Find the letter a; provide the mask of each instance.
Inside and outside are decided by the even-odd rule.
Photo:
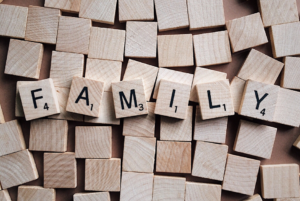
[[[86,105],[89,106],[89,100],[88,91],[88,87],[83,87],[83,88],[81,92],[75,102],[76,103],[78,103],[80,99],[86,100]],[[85,93],[85,97],[83,97],[83,93]]]

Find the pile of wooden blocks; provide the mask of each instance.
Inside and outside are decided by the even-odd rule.
[[[299,19],[296,0],[258,0],[260,12],[225,22],[223,0],[170,0],[118,0],[120,22],[126,22],[126,30],[92,27],[92,21],[114,25],[117,0],[45,0],[45,7],[24,7],[0,4],[0,36],[11,37],[6,61],[5,74],[31,78],[39,81],[18,81],[16,91],[15,116],[30,121],[30,132],[29,147],[26,146],[19,120],[6,122],[0,114],[0,179],[1,185],[0,200],[11,200],[7,189],[18,186],[18,201],[38,200],[55,201],[55,188],[77,188],[77,168],[76,159],[85,159],[85,177],[84,189],[95,193],[75,193],[74,201],[92,200],[110,201],[110,192],[120,192],[120,201],[158,201],[162,200],[183,201],[220,201],[222,190],[249,195],[248,201],[267,199],[299,201],[299,165],[292,164],[261,165],[260,159],[271,159],[277,128],[252,122],[252,118],[294,127],[300,127],[300,93],[293,90],[300,90],[300,58],[291,56],[300,55]],[[236,76],[230,83],[226,73],[204,67],[232,62],[232,53],[269,43],[265,29],[269,29],[274,58],[252,49]],[[228,147],[225,143],[228,117],[236,114],[251,118],[240,122],[233,150],[244,155],[229,154]],[[122,158],[112,158],[112,148],[112,127],[123,124],[124,148]],[[39,80],[44,48],[44,44],[56,45],[56,51],[52,52],[50,75],[48,79]],[[77,126],[75,133],[75,152],[67,152],[68,120],[107,125],[103,126]],[[31,151],[44,151],[43,171],[44,187],[23,185],[40,177]],[[226,26],[226,30],[195,35],[189,34],[158,35],[158,32],[186,28],[194,30]],[[130,58],[158,58],[158,67],[130,59],[121,82],[123,56]],[[221,184],[212,184],[187,181],[186,177],[162,176],[161,173],[177,173],[214,180]],[[253,194],[260,169],[262,195]],[[196,66],[194,74],[178,71],[175,67],[187,67]],[[79,17],[62,16],[61,11],[79,13]],[[160,140],[154,130],[160,115]],[[281,86],[274,85],[282,70]],[[192,140],[196,140],[196,148],[192,155]],[[300,149],[300,136],[294,145]],[[199,103],[196,107],[189,105],[190,102]],[[154,23],[154,4],[157,18]],[[275,58],[284,58],[282,62]]]

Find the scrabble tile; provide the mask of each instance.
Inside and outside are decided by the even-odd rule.
[[[94,58],[108,60],[122,61],[123,62],[124,51],[125,37],[125,30],[123,30],[104,28],[92,27],[91,30],[90,43],[89,47],[88,56],[90,58]]]
[[[88,126],[90,127],[84,126],[77,126],[75,129],[75,157],[78,158],[111,158],[112,154],[112,128],[109,126],[99,127],[101,126]]]
[[[285,57],[284,60],[284,64],[285,64],[282,75],[281,76],[281,87],[291,89],[300,90],[300,80],[298,79],[300,76],[300,71],[297,70],[300,68],[300,58],[294,57]]]
[[[299,149],[300,149],[300,136],[298,136],[298,137],[294,143],[293,146]]]
[[[159,67],[183,67],[192,66],[194,65],[193,50],[193,45],[192,34],[178,34],[174,35],[159,35],[157,39],[158,41],[158,59]],[[162,1],[160,0],[154,0],[157,1]]]
[[[80,7],[79,16],[81,18],[85,18],[90,19],[94,21],[113,25],[114,24],[117,0],[108,0],[110,1],[104,0],[82,0],[81,3]]]
[[[253,195],[259,169],[260,161],[230,154],[228,154],[227,162],[226,167],[224,178],[222,186],[222,189],[225,190],[234,192],[249,195]]]
[[[43,151],[62,152],[66,152],[67,150],[68,125],[68,122],[65,120],[59,120],[43,119],[39,119],[30,122],[30,133],[29,146],[29,150],[34,151]]]
[[[199,141],[197,141],[194,157],[192,173],[193,177],[194,176],[211,179],[221,181],[223,181],[223,179],[228,150],[228,146],[226,145],[221,145],[210,143]]]
[[[60,15],[61,17],[61,11],[58,9],[41,7],[33,6],[29,6],[28,11],[28,15],[26,28],[25,35],[25,40],[43,43],[52,44],[56,44],[58,26],[59,20]]]
[[[3,156],[0,157],[0,176],[1,184],[3,189],[7,189],[16,186],[32,181],[38,179],[39,176],[36,167],[34,159],[31,153],[27,150],[23,150],[18,152]]]
[[[153,177],[154,177],[153,173],[149,174],[150,173],[139,173],[127,172],[123,172],[122,175],[121,192],[120,197],[120,201],[141,201],[139,200],[148,201],[152,201],[153,183]]]
[[[0,104],[0,124],[6,123],[5,122],[5,120],[1,106]]]
[[[119,192],[120,190],[120,185],[121,163],[121,159],[115,159],[87,159],[85,163],[85,190],[88,191],[106,191]]]
[[[160,140],[177,141],[192,141],[192,128],[193,110],[193,106],[188,106],[187,113],[187,118],[183,120],[176,119],[169,117],[161,116],[160,127]]]
[[[52,51],[51,65],[50,76],[53,80],[54,85],[55,87],[59,87],[70,88],[71,86],[72,80],[74,76],[81,77],[83,76],[84,64],[84,56],[83,54],[79,54],[62,52]]]
[[[235,141],[234,148],[233,146],[234,151],[259,157],[267,159],[270,159],[272,154],[273,147],[276,135],[277,129],[277,128],[272,127],[258,124],[242,120],[241,119]]]
[[[299,201],[300,199],[300,198],[284,198],[280,199],[274,199],[274,201]]]
[[[192,201],[196,200],[201,201],[209,201],[207,200],[214,201],[220,201],[221,199],[221,185],[211,184],[202,183],[190,182],[186,182],[186,186],[185,201]]]
[[[46,7],[55,8],[59,9],[66,12],[72,12],[79,13],[80,6],[81,0],[45,0],[44,6]]]
[[[179,173],[191,173],[191,143],[189,142],[175,142],[161,141],[157,141],[156,166],[156,172],[160,172]]]
[[[37,200],[50,201],[54,201],[56,197],[56,194],[55,189],[48,189],[38,186],[19,186],[18,189],[18,201],[32,201]]]
[[[89,51],[90,32],[92,24],[90,19],[86,19],[71,17],[61,16],[59,20],[58,32],[57,37],[56,51],[60,51],[74,53],[83,54],[87,55]],[[74,34],[76,34],[75,36],[74,38]]]
[[[245,80],[241,79],[240,78],[235,76],[231,82],[230,85],[231,96],[233,101],[234,110],[237,114],[239,111],[239,110],[241,103],[245,86],[246,82]]]
[[[186,0],[154,0],[155,4],[155,8],[157,17],[159,31],[165,31],[184,28],[189,27],[189,23],[187,7]]]
[[[85,78],[96,80],[104,82],[104,91],[106,92],[110,92],[112,91],[111,87],[111,83],[120,81],[121,75],[122,66],[122,62],[118,61],[113,61],[96,59],[92,59],[88,58],[87,61],[85,74]]]
[[[19,91],[19,87],[22,85],[24,85],[30,83],[34,83],[34,81],[17,81],[16,87],[16,91],[15,106],[15,116],[18,117],[23,117],[25,116],[21,100]]]
[[[112,83],[112,88],[116,118],[120,118],[136,116],[147,114],[148,114],[147,103],[146,103],[144,86],[143,81],[143,79],[134,79],[136,80],[118,82]]]
[[[25,37],[25,33],[27,20],[28,14],[28,8],[26,7],[17,6],[1,4],[0,7],[0,20],[1,18],[0,25],[1,29],[0,30],[0,36],[4,36],[24,39]]]
[[[31,83],[26,84],[19,87],[19,91],[24,112],[27,121],[43,117],[49,116],[55,114],[60,113],[58,101],[53,83],[52,79],[50,78],[48,79],[42,80]]]
[[[248,198],[242,201],[262,201],[261,196],[258,194],[251,196]]]
[[[154,20],[154,4],[153,0],[142,0],[138,1],[130,0],[119,0],[118,5],[119,3],[119,21],[121,22],[133,20]]]
[[[78,193],[74,194],[73,199],[75,201],[87,201],[91,200],[96,201],[110,201],[110,196],[109,192],[97,192],[95,193]]]
[[[38,79],[40,75],[40,72],[42,61],[44,49],[43,44],[11,39],[10,41],[4,73],[7,74],[24,77],[36,79]]]
[[[77,169],[76,164],[75,153],[69,152],[65,152],[67,153],[44,153],[44,187],[47,188],[76,188],[77,184]]]
[[[150,100],[153,89],[158,72],[159,68],[133,60],[129,59],[126,69],[124,74],[123,81],[125,81],[142,78],[144,82],[144,84],[146,99],[148,101]]]
[[[73,79],[67,104],[66,111],[81,114],[95,117],[99,117],[100,113],[100,107],[104,90],[104,82],[99,81],[85,78],[78,77],[74,77]]]
[[[196,66],[207,66],[221,64],[228,63],[232,61],[229,40],[228,35],[228,31],[221,31],[217,32],[209,33],[195,35],[193,36],[194,48],[195,54]]]
[[[274,198],[288,198],[299,197],[299,165],[295,164],[279,164],[277,165],[261,165],[260,169],[261,171],[261,184],[262,194],[263,198],[267,199]]]
[[[234,115],[234,112],[233,103],[230,90],[229,81],[227,80],[221,80],[219,81],[200,84],[197,84],[196,87],[198,93],[198,97],[200,104],[200,110],[202,119],[204,120],[227,116]]]
[[[232,53],[236,52],[250,48],[258,46],[263,44],[268,43],[268,41],[260,15],[259,13],[255,13],[247,16],[231,20],[226,22],[226,25],[231,43]]]
[[[11,199],[8,191],[7,190],[4,190],[0,191],[0,200],[3,201],[11,201]]]

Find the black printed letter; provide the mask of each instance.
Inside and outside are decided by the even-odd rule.
[[[218,108],[222,106],[218,105],[213,105],[212,103],[210,90],[207,91],[208,96],[209,104],[210,109]]]
[[[130,92],[130,99],[129,104],[125,96],[123,91],[119,92],[119,94],[121,105],[122,110],[124,110],[124,107],[123,98],[129,110],[131,108],[132,102],[132,98],[134,99],[134,103],[135,107],[137,107],[137,103],[135,91],[133,88]]]
[[[256,109],[257,111],[259,108],[260,104],[268,95],[268,93],[265,93],[263,97],[260,99],[259,100],[258,92],[255,90],[254,90],[257,102]]]
[[[172,94],[169,107],[171,107],[172,108],[175,95],[176,91],[174,88]]]
[[[89,102],[88,91],[88,87],[83,87],[83,88],[80,94],[76,100],[75,103],[78,103],[80,99],[86,100],[86,105],[89,106]],[[86,96],[84,97],[82,96],[85,91]]]
[[[33,101],[34,107],[36,110],[37,106],[36,100],[44,98],[42,97],[44,96],[35,97],[35,94],[33,93],[40,91],[42,91],[41,87],[40,89],[32,90],[31,93]]]

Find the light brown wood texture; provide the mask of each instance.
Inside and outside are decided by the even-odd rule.
[[[121,159],[115,159],[87,159],[85,162],[85,190],[88,191],[106,191],[119,192],[120,190]]]
[[[154,169],[154,162],[156,147],[156,138],[134,137],[130,136],[126,136],[125,139],[124,143],[123,160],[122,171],[131,172],[133,172],[152,173]]]
[[[5,68],[5,74],[7,74],[24,77],[38,79],[40,75],[40,72],[42,61],[44,49],[43,44],[11,39],[10,41],[7,58]]]
[[[299,201],[300,199],[300,198],[284,198],[280,199],[274,199],[274,201]]]
[[[0,104],[0,124],[6,123],[5,122],[5,120],[4,115]]]
[[[100,108],[102,100],[104,89],[104,82],[99,81],[85,78],[78,77],[74,77],[72,81],[72,83],[71,87],[67,104],[66,111],[81,114],[95,117],[99,117],[100,113]]]
[[[18,201],[35,201],[39,200],[48,201],[55,201],[56,197],[56,194],[55,189],[48,189],[38,186],[19,186],[18,189]]]
[[[31,121],[30,126],[29,150],[34,151],[41,151],[62,152],[66,152],[67,150],[68,125],[68,122],[65,120],[59,120],[43,119],[39,119],[37,120]]]
[[[220,32],[215,32],[195,35],[193,36],[194,50],[195,54],[196,66],[207,66],[221,64],[228,63],[232,61],[229,41],[228,32],[229,31],[218,31]]]
[[[190,182],[186,182],[186,188],[185,197],[185,201],[196,201],[194,200],[201,201],[220,201],[221,199],[221,185],[211,184],[202,183]]]
[[[260,161],[258,160],[251,159],[230,154],[228,154],[226,168],[223,183],[222,185],[222,189],[225,190],[234,192],[249,195],[253,195],[259,169]]]
[[[135,20],[154,20],[154,4],[153,0],[141,0],[137,1],[133,0],[119,0],[118,5],[119,3],[119,21],[121,22]]]
[[[74,194],[73,199],[75,201],[111,201],[109,192],[97,192],[95,193],[78,193]]]
[[[277,131],[277,128],[272,127],[258,124],[242,120],[241,119],[238,129],[235,142],[233,149],[234,151],[259,157],[267,159],[270,159],[271,157]]]
[[[55,114],[60,113],[58,101],[53,83],[52,79],[50,78],[48,79],[42,80],[34,82],[19,86],[19,91],[24,112],[27,121],[43,117],[49,116]]]
[[[294,141],[293,146],[299,149],[300,149],[300,135],[299,135],[295,142]]]
[[[44,6],[47,7],[56,8],[66,12],[73,12],[77,13],[79,12],[81,0],[45,0]]]
[[[153,173],[149,174],[150,173],[139,173],[127,172],[123,172],[122,175],[121,191],[120,196],[120,201],[141,201],[139,200],[148,201],[152,201],[153,183]]]
[[[35,180],[39,177],[34,159],[31,153],[27,150],[23,150],[18,152],[3,156],[0,157],[0,175],[1,185],[3,189],[7,189],[16,186]]]
[[[177,34],[175,35],[160,35],[157,37],[158,47],[158,59],[159,67],[183,67],[192,66],[194,65],[193,44],[192,34]]]
[[[241,79],[240,78],[235,76],[232,80],[230,84],[230,87],[231,95],[233,102],[234,110],[237,114],[239,111],[239,110],[241,103],[246,82],[245,80]]]
[[[276,165],[261,165],[261,169],[260,167],[261,173],[261,184],[262,194],[263,198],[267,199],[274,198],[288,198],[299,197],[299,166],[296,164],[280,164]]]
[[[194,157],[193,164],[192,175],[198,177],[206,178],[214,180],[223,181],[223,179],[228,150],[228,146],[226,145],[220,145],[206,142],[198,141],[197,142]]]
[[[285,64],[282,75],[281,76],[281,87],[285,88],[292,89],[300,90],[300,80],[298,79],[300,76],[300,70],[299,72],[300,66],[300,58],[294,57],[285,57],[284,60],[284,64]]]
[[[262,201],[262,199],[260,195],[258,194],[251,196],[248,198],[242,201]]]
[[[157,141],[156,165],[156,172],[180,173],[191,173],[191,142],[177,142],[161,141]]]
[[[112,128],[109,126],[105,126],[101,127],[99,126],[78,126],[76,127],[75,128],[75,157],[78,158],[111,158],[112,156]]]
[[[44,153],[44,187],[47,188],[76,188],[77,184],[77,169],[76,164],[75,153],[69,152],[65,152],[67,153]]]
[[[56,51],[60,51],[74,53],[83,54],[87,55],[89,51],[90,32],[92,24],[90,19],[86,19],[71,17],[61,16],[59,20],[58,32],[57,37]]]
[[[11,199],[8,191],[7,190],[4,190],[0,191],[0,200],[3,201],[11,201]]]
[[[34,81],[17,81],[16,91],[15,106],[15,116],[18,117],[24,117],[25,115],[24,113],[22,104],[19,91],[19,87],[22,85],[24,85],[28,83],[34,83]]]
[[[17,6],[1,4],[0,7],[0,20],[1,18],[0,25],[1,29],[0,30],[0,36],[4,36],[24,39],[25,37],[25,33],[27,20],[28,14],[28,8],[26,7]]]
[[[56,44],[57,34],[59,19],[61,12],[59,9],[41,7],[33,6],[29,6],[28,11],[28,15],[25,34],[25,40],[43,43],[52,44]]]
[[[231,20],[226,22],[226,26],[229,33],[229,36],[233,53],[253,47],[255,47],[263,44],[268,43],[268,41],[260,15],[259,13],[255,13],[247,16]]]

